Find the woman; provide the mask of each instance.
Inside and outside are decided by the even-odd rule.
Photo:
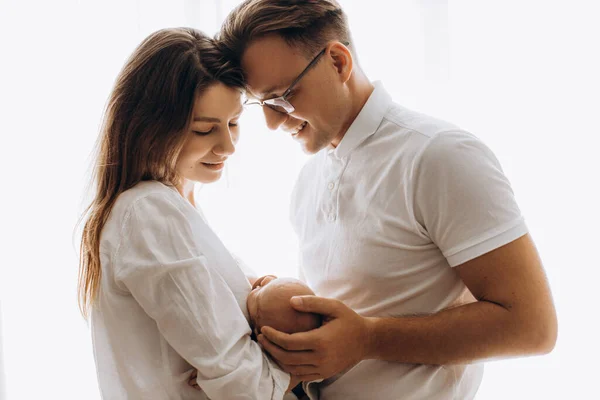
[[[268,359],[251,337],[245,300],[251,286],[235,261],[195,208],[193,189],[195,182],[209,183],[219,179],[227,159],[234,151],[238,136],[237,122],[242,110],[240,101],[242,74],[224,62],[212,39],[193,29],[165,29],[150,35],[134,52],[119,75],[109,100],[100,139],[94,178],[96,194],[87,212],[81,245],[79,294],[83,316],[91,315],[93,344],[100,388],[104,399],[279,399],[297,383]],[[188,385],[189,378],[196,371],[201,392]]]

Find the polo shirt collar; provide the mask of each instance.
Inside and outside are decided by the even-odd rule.
[[[389,108],[392,104],[392,99],[379,80],[373,83],[374,89],[367,101],[353,122],[336,148],[330,148],[328,153],[339,159],[346,157],[369,137],[376,132]]]

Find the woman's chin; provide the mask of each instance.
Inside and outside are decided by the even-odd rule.
[[[202,184],[208,184],[213,183],[219,180],[222,176],[222,171],[217,171],[219,172],[213,172],[209,174],[203,174],[188,178],[189,179]]]
[[[201,183],[206,184],[208,184],[216,182],[220,180],[221,176],[221,174],[219,174],[219,176],[209,179],[208,178],[201,181]]]

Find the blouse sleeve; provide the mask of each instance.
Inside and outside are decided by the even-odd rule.
[[[236,262],[239,268],[241,269],[248,280],[255,280],[259,277],[255,270],[253,269],[238,256],[234,253],[231,253],[232,257]]]
[[[121,242],[116,253],[115,278],[119,284],[125,286],[148,315],[155,320],[160,332],[168,343],[188,362],[198,370],[197,383],[211,399],[282,399],[289,382],[289,375],[280,370],[261,350],[258,344],[250,339],[250,328],[231,290],[217,269],[209,264],[206,259],[198,250],[194,240],[193,229],[183,212],[166,195],[152,194],[136,201],[131,207],[123,223]]]

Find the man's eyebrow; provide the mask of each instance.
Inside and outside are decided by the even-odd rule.
[[[269,87],[265,90],[259,93],[263,96],[258,96],[257,94],[249,92],[249,91],[246,93],[251,95],[251,97],[258,99],[262,99],[275,97],[279,96],[276,93],[281,91],[286,90],[289,85],[289,84],[285,83],[287,84],[274,85]]]

